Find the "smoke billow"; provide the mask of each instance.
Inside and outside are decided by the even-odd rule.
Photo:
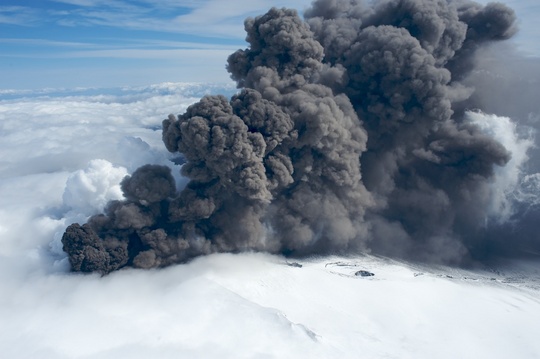
[[[387,0],[368,5],[356,0],[315,1],[302,21],[294,10],[272,8],[267,14],[245,20],[248,47],[229,56],[227,68],[241,90],[230,99],[220,96],[206,96],[178,116],[171,115],[163,123],[163,140],[169,152],[179,152],[185,160],[180,172],[190,181],[178,191],[168,166],[144,165],[120,183],[126,200],[109,202],[103,214],[91,217],[86,225],[72,224],[61,239],[74,271],[107,273],[125,266],[152,268],[181,262],[195,256],[214,252],[263,251],[293,255],[371,250],[384,254],[451,262],[484,255],[490,249],[487,222],[491,214],[497,171],[511,161],[512,153],[494,135],[478,124],[464,108],[473,106],[473,89],[465,81],[474,70],[475,56],[484,45],[511,37],[516,32],[514,11],[497,2],[482,6],[469,1],[427,0]]]

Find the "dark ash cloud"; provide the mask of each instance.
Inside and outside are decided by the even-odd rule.
[[[486,222],[496,168],[504,167],[512,155],[501,143],[467,119],[465,108],[476,104],[473,87],[467,81],[475,70],[475,55],[488,44],[511,37],[515,32],[513,11],[502,4],[479,5],[468,1],[390,0],[368,5],[356,0],[315,1],[302,21],[294,10],[274,8],[262,16],[245,20],[248,47],[229,56],[227,68],[241,91],[230,99],[220,96],[206,96],[182,114],[163,121],[163,140],[168,151],[180,153],[186,161],[181,171],[190,180],[186,187],[177,192],[169,168],[155,165],[144,165],[121,183],[126,200],[110,202],[104,214],[92,217],[85,226],[74,224],[67,229],[62,240],[74,271],[107,273],[125,266],[152,268],[182,262],[194,256],[215,252],[264,251],[294,255],[372,250],[384,254],[426,260],[457,262],[486,254]]]

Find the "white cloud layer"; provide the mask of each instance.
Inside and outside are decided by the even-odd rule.
[[[498,273],[415,267],[370,257],[311,259],[302,268],[287,266],[284,258],[259,254],[222,254],[197,259],[190,263],[159,270],[123,270],[107,276],[70,274],[58,238],[68,224],[101,210],[107,200],[121,197],[117,186],[125,174],[146,163],[167,164],[179,173],[161,142],[160,122],[170,113],[179,113],[206,92],[233,93],[235,88],[166,83],[149,87],[102,90],[97,89],[22,91],[0,92],[0,351],[5,358],[61,359],[66,358],[356,358],[534,358],[540,350],[537,334],[540,329],[540,285],[538,268],[524,261],[522,269],[502,270]],[[476,114],[476,122],[491,121],[486,128],[523,153],[528,144],[513,136],[510,120]],[[513,171],[519,170],[520,158],[503,177],[503,185],[514,184]],[[375,278],[359,278],[353,274],[360,269],[375,272]]]

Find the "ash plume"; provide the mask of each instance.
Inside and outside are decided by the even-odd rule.
[[[294,10],[273,8],[263,15],[245,20],[248,47],[229,56],[227,68],[240,90],[231,100],[221,96],[206,96],[178,116],[171,115],[163,123],[163,140],[169,152],[179,152],[186,160],[180,171],[190,182],[177,192],[169,167],[145,165],[121,182],[125,200],[109,202],[104,214],[91,217],[86,225],[72,224],[61,239],[74,271],[107,273],[125,266],[152,268],[183,262],[195,256],[216,252],[262,251],[298,255],[368,251],[411,258],[455,263],[486,254],[486,223],[496,169],[511,161],[511,152],[469,119],[464,104],[472,105],[474,89],[464,81],[474,70],[475,56],[486,44],[511,37],[516,32],[514,11],[497,2],[483,6],[468,1],[432,0],[385,0],[369,4],[354,0],[315,1],[302,20]]]

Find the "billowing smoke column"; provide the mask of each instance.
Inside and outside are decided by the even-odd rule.
[[[191,181],[177,193],[169,168],[148,164],[124,179],[121,185],[126,200],[110,202],[103,215],[93,216],[85,225],[72,224],[61,239],[74,271],[107,273],[125,266],[152,268],[181,262],[195,256],[215,252],[263,251],[293,255],[373,250],[384,254],[452,262],[487,251],[485,222],[495,167],[505,165],[512,157],[505,147],[472,123],[464,112],[453,110],[473,92],[459,82],[471,71],[475,52],[483,43],[509,38],[514,32],[514,12],[501,4],[479,5],[468,1],[430,0],[391,0],[369,5],[353,0],[316,1],[302,21],[294,10],[272,8],[267,14],[245,22],[249,47],[230,55],[227,68],[242,90],[229,100],[222,96],[206,96],[177,117],[171,115],[163,124],[163,141],[170,152],[180,152],[186,160],[181,171]]]

